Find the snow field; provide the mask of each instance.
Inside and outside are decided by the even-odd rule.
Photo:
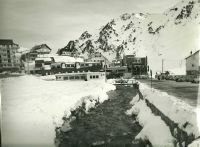
[[[131,115],[133,114],[137,116],[137,120],[143,128],[142,128],[141,132],[137,135],[135,139],[149,140],[153,146],[158,147],[162,146],[165,147],[165,146],[167,147],[174,146],[174,142],[175,140],[171,134],[171,133],[168,126],[162,121],[161,117],[157,116],[154,115],[151,111],[146,104],[144,100],[139,100],[139,95],[136,95],[130,103],[132,106],[133,104],[132,108],[127,111],[127,115]]]
[[[55,127],[59,126],[63,123],[62,116],[70,116],[70,109],[78,106],[82,101],[86,102],[86,107],[88,109],[94,106],[93,101],[97,99],[102,102],[108,98],[106,92],[115,89],[114,85],[107,84],[102,80],[80,81],[45,81],[41,77],[29,76],[23,76],[19,77],[3,79],[1,82],[2,113],[3,120],[2,121],[2,143],[5,144],[44,144],[49,144],[49,146],[53,146],[53,142],[55,135]]]

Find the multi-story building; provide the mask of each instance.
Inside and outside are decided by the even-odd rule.
[[[111,67],[112,63],[111,61],[110,61],[104,56],[100,53],[99,52],[95,52],[95,53],[89,55],[88,59],[85,61],[89,62],[93,62],[100,63],[102,64],[102,68],[105,68],[106,65],[107,68]]]
[[[124,55],[123,61],[123,65],[126,66],[127,66],[128,70],[128,72],[130,72],[134,75],[146,75],[148,71],[147,57],[137,57],[134,55],[126,55],[125,57]]]
[[[186,60],[186,74],[189,75],[195,75],[195,76],[200,74],[200,50],[199,50],[194,53],[190,52],[192,53],[187,57],[185,58]]]
[[[20,67],[20,62],[19,57],[18,59],[16,55],[18,48],[19,50],[19,45],[13,42],[13,40],[5,39],[0,39],[0,72],[5,71],[15,71],[19,69]]]

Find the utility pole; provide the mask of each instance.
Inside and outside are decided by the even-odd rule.
[[[162,59],[162,74],[164,71],[164,59]]]
[[[150,70],[151,80],[151,91],[152,89],[152,70]]]
[[[106,65],[107,67],[106,62],[106,58],[104,56],[105,64],[105,69],[104,67],[105,71],[105,82],[107,82],[107,78],[106,75],[107,75],[106,68],[107,68]]]
[[[29,66],[30,54],[28,52],[28,60],[27,64],[28,62],[27,68],[28,66],[28,71],[27,71],[29,75],[30,71],[29,73]]]

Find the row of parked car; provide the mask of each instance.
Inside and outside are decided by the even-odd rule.
[[[199,77],[198,76],[190,75],[175,75],[163,74],[159,74],[161,75],[157,75],[156,78],[159,80],[165,80],[163,79],[168,80],[172,80],[178,82],[186,82],[199,83],[200,81]]]

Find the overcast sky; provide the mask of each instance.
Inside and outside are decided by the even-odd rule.
[[[55,50],[64,46],[71,40],[75,39],[79,37],[83,31],[88,30],[92,30],[100,27],[106,23],[111,19],[116,17],[126,12],[131,13],[143,12],[144,13],[161,13],[165,10],[174,5],[179,0],[169,0],[165,1],[157,0],[0,0],[0,39],[14,39],[14,41],[24,47],[30,48],[37,44],[46,43]]]

